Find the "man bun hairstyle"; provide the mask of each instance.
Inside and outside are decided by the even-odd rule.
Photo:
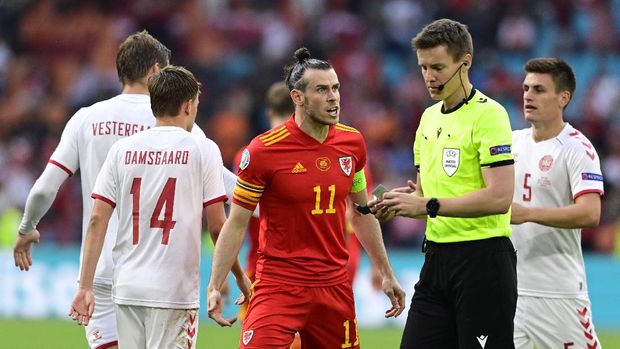
[[[294,56],[295,62],[291,65],[289,65],[284,68],[285,82],[289,90],[298,89],[296,90],[304,91],[307,85],[307,81],[302,77],[307,69],[328,70],[333,68],[329,62],[322,60],[312,58],[309,50],[305,47],[301,47],[295,51]]]

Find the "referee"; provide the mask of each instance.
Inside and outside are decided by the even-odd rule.
[[[474,88],[469,80],[468,71],[472,65],[473,49],[472,39],[466,25],[447,19],[439,19],[427,25],[412,41],[426,86],[432,98],[438,102],[426,109],[421,118],[414,140],[414,157],[418,173],[416,183],[409,181],[408,186],[385,193],[383,197],[369,203],[371,210],[379,220],[387,220],[396,215],[414,218],[427,218],[426,239],[424,244],[425,260],[415,291],[403,335],[400,348],[462,349],[467,348],[502,349],[513,348],[513,322],[517,298],[516,253],[509,238],[511,234],[509,209],[512,201],[514,177],[511,128],[506,110],[498,103]]]

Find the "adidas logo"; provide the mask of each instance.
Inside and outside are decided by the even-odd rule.
[[[302,173],[307,172],[307,169],[299,162],[297,162],[295,166],[293,168],[291,172],[294,173]]]

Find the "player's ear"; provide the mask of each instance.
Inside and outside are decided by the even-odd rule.
[[[294,90],[290,91],[290,95],[294,104],[297,106],[303,106],[304,104],[304,99],[303,92],[299,91],[301,90],[293,89]]]

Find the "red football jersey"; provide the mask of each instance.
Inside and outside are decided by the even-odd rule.
[[[366,159],[365,143],[361,134],[354,128],[341,124],[331,125],[326,141],[320,143],[300,129],[292,117],[286,123],[256,137],[244,151],[239,167],[238,180],[233,197],[234,203],[251,210],[260,202],[260,219],[259,256],[255,278],[300,284],[328,286],[338,284],[347,280],[346,267],[348,256],[345,240],[345,222],[346,200],[352,186],[354,174],[364,167]]]

